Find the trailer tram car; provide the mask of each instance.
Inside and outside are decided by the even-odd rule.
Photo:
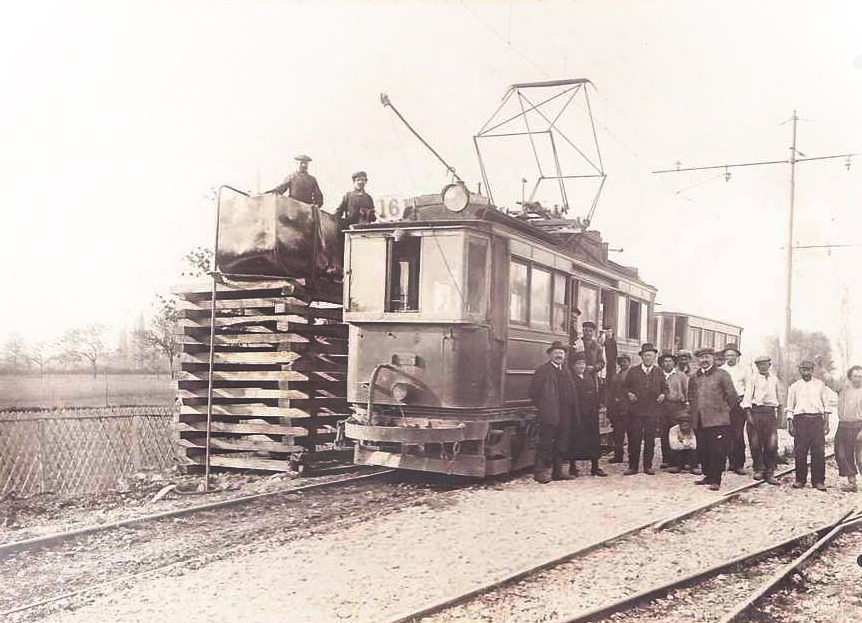
[[[537,429],[528,391],[533,370],[546,359],[546,348],[553,340],[569,341],[573,309],[580,309],[579,323],[587,320],[615,328],[620,353],[636,353],[641,342],[646,340],[656,289],[640,280],[635,270],[609,261],[598,231],[555,231],[555,221],[527,221],[505,214],[480,196],[469,194],[461,184],[452,184],[439,195],[421,196],[405,202],[402,221],[354,225],[345,235],[344,319],[349,325],[348,399],[354,412],[345,424],[344,434],[355,442],[355,463],[482,477],[512,471],[534,464]]]
[[[651,334],[654,338],[656,346],[662,352],[666,351],[674,353],[684,349],[692,352],[703,347],[710,347],[720,351],[726,344],[735,343],[739,348],[741,345],[742,327],[719,321],[680,312],[662,312],[654,312],[651,321]]]

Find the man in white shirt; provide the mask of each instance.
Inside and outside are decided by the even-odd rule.
[[[777,416],[780,410],[779,391],[779,379],[771,370],[771,358],[767,356],[759,356],[755,360],[758,372],[751,377],[740,405],[746,415],[746,426],[753,462],[754,480],[764,480],[770,484],[776,485],[780,484],[774,475],[778,460]]]
[[[810,449],[811,457],[811,476],[812,486],[821,491],[826,491],[825,480],[825,436],[829,431],[829,391],[823,381],[813,377],[814,363],[810,361],[801,361],[798,368],[801,378],[792,384],[788,391],[786,414],[788,425],[788,432],[794,437],[795,447],[795,478],[794,488],[801,488],[805,486],[808,474],[808,454]]]
[[[745,366],[739,364],[741,353],[735,343],[729,343],[724,347],[725,364],[719,367],[727,372],[731,377],[738,399],[737,405],[731,409],[731,423],[729,431],[728,448],[728,467],[737,474],[744,475],[748,472],[744,469],[745,461],[745,446],[744,435],[746,416],[740,405],[743,399],[749,380],[749,373]]]

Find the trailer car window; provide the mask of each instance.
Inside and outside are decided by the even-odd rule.
[[[487,239],[469,237],[467,252],[467,283],[466,314],[473,316],[484,316],[487,311],[487,257],[488,243]]]
[[[567,332],[567,322],[568,310],[566,292],[567,279],[565,275],[561,273],[554,273],[553,294],[553,330],[556,332]]]
[[[421,241],[420,237],[407,236],[399,240],[389,239],[389,254],[387,287],[387,312],[416,311],[419,307],[419,274]]]
[[[627,336],[629,339],[640,340],[641,336],[641,303],[630,298],[628,306],[628,332]]]

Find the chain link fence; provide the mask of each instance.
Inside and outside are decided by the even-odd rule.
[[[180,461],[175,445],[174,428],[176,409],[169,406],[149,406],[90,409],[67,409],[51,411],[0,412],[0,498],[13,493],[17,498],[39,494],[91,494],[117,490],[129,476],[142,471],[170,469]]]

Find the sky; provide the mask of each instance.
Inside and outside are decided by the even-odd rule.
[[[293,155],[308,153],[330,210],[350,186],[351,172],[366,169],[372,195],[406,196],[436,192],[448,182],[446,171],[378,100],[382,91],[473,189],[481,179],[472,140],[511,83],[562,78],[590,78],[590,100],[607,178],[593,221],[621,263],[638,267],[642,278],[658,288],[659,309],[683,310],[744,326],[743,343],[758,349],[762,337],[782,331],[789,182],[789,166],[739,168],[725,182],[723,170],[655,175],[656,169],[788,158],[792,112],[799,111],[798,150],[808,156],[862,152],[862,6],[857,2],[682,1],[464,2],[449,1],[351,2],[254,0],[79,2],[8,2],[0,20],[0,162],[2,209],[0,290],[7,300],[0,313],[0,340],[14,332],[34,341],[92,321],[122,326],[175,283],[187,250],[213,244],[214,188],[223,183],[254,191],[270,189],[294,168]],[[858,156],[847,170],[842,158],[798,165],[794,245],[862,244],[862,158]],[[795,251],[793,326],[838,336],[842,295],[853,319],[862,309],[858,278],[862,247]],[[853,330],[855,360],[862,359],[862,329]],[[520,196],[494,196],[498,204],[513,205]],[[533,175],[525,152],[522,176]]]

